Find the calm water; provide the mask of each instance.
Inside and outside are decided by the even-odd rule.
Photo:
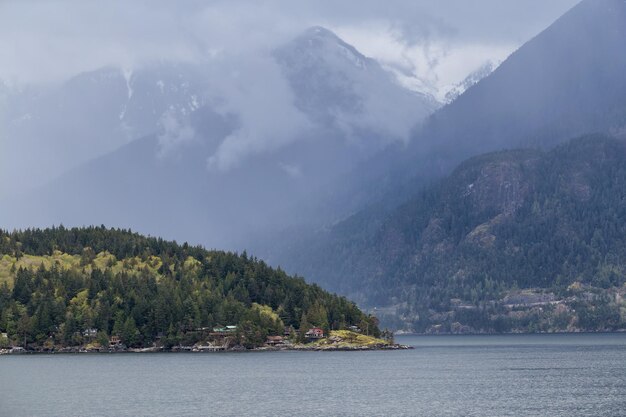
[[[516,416],[626,416],[626,335],[455,336],[447,337],[400,337],[399,342],[414,345],[416,350],[391,352],[270,352],[190,354],[45,355],[0,357],[0,416],[247,416]]]

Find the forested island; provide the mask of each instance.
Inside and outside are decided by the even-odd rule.
[[[36,229],[12,232],[0,231],[0,349],[16,351],[69,352],[85,351],[218,350],[269,348],[278,349],[323,349],[390,348],[394,346],[390,340],[383,340],[375,317],[364,314],[354,303],[309,284],[244,253],[239,255],[142,236],[127,230],[113,230],[103,227]]]

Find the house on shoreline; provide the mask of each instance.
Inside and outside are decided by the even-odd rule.
[[[308,340],[318,340],[324,338],[324,330],[318,327],[315,327],[310,329],[305,333],[305,338]]]
[[[118,336],[111,336],[111,338],[109,340],[109,348],[116,348],[120,347],[122,343],[120,337]]]
[[[219,326],[213,327],[212,331],[210,334],[211,336],[220,335],[220,336],[232,334],[236,333],[237,329],[237,325],[228,325],[223,327]]]
[[[267,336],[266,342],[265,344],[269,346],[278,346],[283,345],[285,344],[285,340],[283,336]]]

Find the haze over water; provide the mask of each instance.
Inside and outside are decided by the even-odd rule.
[[[415,350],[384,352],[262,352],[207,354],[25,355],[0,357],[0,416],[31,417],[56,416],[280,416],[330,415],[335,416],[548,416],[623,416],[626,408],[626,334],[583,334],[567,335],[400,337],[399,342],[415,346]]]

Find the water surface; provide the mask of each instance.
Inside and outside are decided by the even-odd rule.
[[[415,350],[374,352],[263,352],[184,354],[166,354],[22,355],[0,357],[0,416],[30,417],[51,416],[312,416],[516,416],[599,416],[622,417],[626,415],[626,334],[587,335],[482,336],[408,336],[399,338],[399,342],[415,346]]]

